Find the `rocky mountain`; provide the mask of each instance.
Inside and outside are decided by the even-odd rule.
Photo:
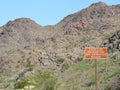
[[[0,75],[2,75],[1,81],[7,78],[7,81],[14,80],[18,81],[22,73],[22,77],[32,75],[36,73],[37,73],[51,69],[55,71],[56,72],[63,72],[67,69],[72,65],[75,64],[80,61],[83,60],[83,56],[84,48],[87,47],[102,47],[100,46],[108,47],[110,53],[114,51],[115,53],[120,51],[120,35],[119,37],[120,31],[120,5],[117,5],[109,6],[102,2],[98,2],[91,5],[89,7],[82,10],[76,13],[69,15],[62,20],[62,21],[55,25],[51,26],[49,25],[44,27],[38,24],[32,20],[28,18],[20,18],[13,21],[9,21],[8,23],[1,27],[0,28]]]
[[[119,17],[120,11],[120,5],[117,5],[109,6],[102,2],[98,2],[100,3],[95,3],[90,6],[89,7],[82,10],[74,14],[72,14],[64,18],[59,24],[63,24],[61,25],[65,30],[66,28],[66,34],[69,30],[69,32],[73,30],[75,31],[76,29],[76,31],[83,30],[97,30],[112,29],[110,28],[114,29],[118,27],[118,25],[117,25],[119,21],[117,18]]]
[[[2,28],[0,35],[0,43],[1,43],[0,45],[2,50],[0,51],[3,53],[2,51],[9,51],[11,47],[12,48],[16,48],[16,49],[25,47],[31,45],[31,46],[35,46],[35,45],[40,43],[44,38],[48,38],[46,37],[51,35],[47,35],[47,32],[48,33],[49,33],[49,29],[48,27],[48,32],[47,31],[45,32],[40,28],[44,28],[42,27],[36,23],[32,20],[28,18],[19,18],[21,19],[17,19],[13,21],[9,21],[7,24],[0,28]],[[46,33],[46,35],[44,35],[45,33]]]

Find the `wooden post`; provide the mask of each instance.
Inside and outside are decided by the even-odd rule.
[[[95,59],[95,90],[98,90],[98,81],[97,68],[97,59]]]
[[[28,83],[28,90],[30,90],[30,85]]]
[[[6,90],[6,78],[4,78],[3,83],[4,85],[3,90]]]
[[[28,90],[32,90],[30,88],[30,81],[28,81]]]

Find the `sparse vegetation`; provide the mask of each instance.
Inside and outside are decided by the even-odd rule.
[[[28,80],[25,78],[23,78],[16,84],[15,89],[21,89],[28,85]]]
[[[61,64],[64,63],[65,59],[63,58],[59,58],[58,57],[57,62]]]
[[[33,78],[34,78],[36,84],[34,85],[36,85],[36,89],[41,90],[45,89],[46,90],[55,90],[57,79],[57,78],[53,72],[45,71],[47,72],[44,72],[34,76]]]
[[[105,34],[103,38],[103,40],[106,40],[110,38],[112,36],[109,34]]]
[[[21,89],[29,85],[35,86],[34,87],[34,88],[30,90],[64,90],[81,90],[90,90],[95,88],[94,73],[94,61],[88,62],[90,61],[84,60],[83,60],[78,63],[70,67],[67,65],[64,67],[68,68],[62,73],[57,76],[54,72],[55,71],[45,71],[38,74],[34,75],[30,77],[27,77],[21,78],[21,80],[17,83],[15,88],[17,89]],[[111,60],[112,61],[106,60],[108,61],[102,60],[98,60],[98,73],[99,79],[98,77],[99,87],[104,88],[104,90],[109,90],[114,87],[114,83],[109,81],[112,80],[120,75],[119,63],[116,63],[119,62],[120,62],[120,59],[117,59],[116,62],[115,62]],[[104,85],[104,84],[106,81],[109,82]]]
[[[85,37],[83,37],[80,41],[85,43],[90,40],[88,39],[90,38]]]
[[[33,68],[34,65],[30,62],[32,61],[28,61],[26,64],[26,67],[29,68]]]
[[[71,67],[64,73],[62,77],[66,77],[66,75],[68,75],[68,78],[63,78],[62,84],[63,82],[64,84],[64,86],[60,89],[58,90],[62,90],[62,89],[66,90],[70,89],[68,90],[74,90],[70,88],[76,87],[80,87],[76,89],[81,90],[93,90],[95,87],[95,80],[94,71],[95,73],[94,68],[94,61],[90,62],[91,63],[87,62],[85,61],[87,60],[84,60]],[[104,88],[104,90],[110,90],[111,87],[114,87],[114,84],[111,82],[110,81],[111,80],[118,76],[119,74],[120,76],[119,65],[120,64],[117,64],[112,61],[106,60],[108,61],[102,60],[98,60],[98,77],[99,87]],[[109,82],[105,84],[105,85],[104,87],[104,83],[109,79]],[[117,62],[120,62],[120,60],[117,60]],[[103,72],[101,72],[99,71],[103,70]],[[80,86],[85,86],[83,87]],[[103,69],[104,67],[104,71]],[[67,71],[67,74],[66,73]],[[108,79],[105,79],[106,78]],[[71,86],[72,85],[74,86]],[[68,86],[70,87],[67,87]]]
[[[34,86],[34,89],[32,90],[56,90],[56,86],[57,78],[53,72],[49,71],[45,71],[45,72],[40,73],[31,77],[28,77],[24,78],[26,77],[23,78],[17,83],[15,88],[17,89],[21,89],[25,87],[25,86],[32,85]]]
[[[107,84],[104,86],[104,90],[111,90],[112,86],[112,84]]]

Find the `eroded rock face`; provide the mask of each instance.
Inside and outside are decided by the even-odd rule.
[[[120,51],[120,31],[119,31],[116,33],[111,37],[107,40],[105,42],[103,45],[108,47],[109,52],[114,53],[112,52],[119,51]]]

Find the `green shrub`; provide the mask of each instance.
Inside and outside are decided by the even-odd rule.
[[[105,40],[110,38],[112,36],[109,34],[105,34],[103,38]]]
[[[115,72],[109,75],[104,79],[107,80],[116,76],[120,74],[120,69]]]
[[[15,89],[21,89],[25,87],[27,84],[28,86],[28,80],[24,78],[25,79],[22,79],[16,84]]]
[[[28,61],[26,64],[26,67],[31,68],[34,66],[31,62],[32,61]]]
[[[45,72],[43,72],[35,76],[34,75],[34,79],[36,83],[36,88],[40,90],[42,89],[43,90],[55,90],[56,82],[57,82],[57,78],[54,74],[54,73],[47,71]]]
[[[55,90],[57,79],[57,78],[54,74],[54,73],[47,71],[45,72],[43,72],[28,78],[23,78],[16,84],[15,89],[21,89],[28,85],[34,85],[35,86],[34,90]]]
[[[112,86],[111,84],[107,84],[104,88],[104,90],[111,90]]]

